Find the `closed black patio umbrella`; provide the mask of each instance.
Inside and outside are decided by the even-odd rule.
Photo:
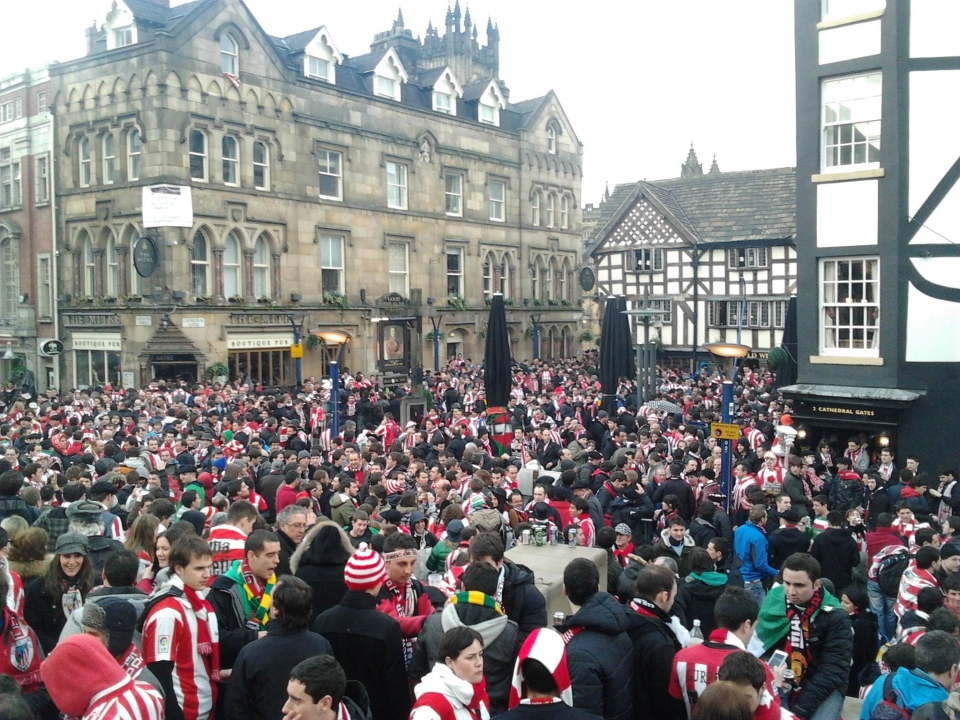
[[[618,338],[617,322],[616,318],[619,308],[619,301],[617,297],[609,297],[605,303],[604,314],[601,325],[601,333],[599,351],[600,379],[602,396],[600,408],[613,415],[616,409],[615,398],[619,379],[621,347]]]
[[[618,332],[618,339],[621,350],[619,357],[620,364],[618,378],[635,379],[637,372],[635,358],[634,341],[630,325],[630,317],[626,315],[627,303],[625,295],[618,298],[618,309],[616,317]]]
[[[797,358],[798,350],[797,297],[793,296],[789,301],[784,326],[781,347],[786,355],[777,366],[777,387],[783,387],[795,384],[797,380],[798,370]]]
[[[505,452],[509,452],[512,435],[512,428],[506,408],[509,401],[512,387],[512,366],[510,341],[507,329],[505,308],[503,295],[498,293],[493,295],[490,308],[485,345],[484,366],[484,387],[487,406],[486,421],[494,451],[499,455]]]

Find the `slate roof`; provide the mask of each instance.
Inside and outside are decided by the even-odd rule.
[[[150,0],[124,0],[126,5],[137,20],[159,25],[166,25],[190,13],[206,0],[194,0],[172,8],[166,7]]]
[[[679,228],[686,230],[698,244],[742,242],[763,242],[792,240],[796,233],[796,175],[794,167],[762,170],[716,173],[690,178],[677,178],[617,185],[610,197],[601,207],[598,223],[587,250],[590,255],[597,250],[624,213],[629,211],[637,197],[644,194],[659,202]]]
[[[373,96],[373,80],[369,75],[386,54],[387,48],[353,57],[344,54],[344,62],[336,69],[336,87]],[[138,21],[169,28],[202,5],[211,3],[216,0],[193,0],[170,8],[152,0],[123,0]],[[400,104],[428,110],[432,109],[432,86],[446,67],[423,71],[416,82],[402,83]],[[322,26],[283,37],[266,35],[286,66],[296,67],[295,59],[316,35]],[[535,111],[539,109],[547,95],[509,105],[500,112],[500,129],[515,132],[522,128]],[[478,122],[476,104],[493,78],[463,86],[464,96],[457,102],[457,117]],[[406,68],[412,75],[416,68]]]

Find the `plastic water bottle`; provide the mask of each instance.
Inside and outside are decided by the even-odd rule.
[[[700,644],[704,642],[704,637],[701,628],[701,622],[698,618],[693,621],[693,627],[690,633],[691,644]]]

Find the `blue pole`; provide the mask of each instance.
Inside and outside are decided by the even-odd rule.
[[[725,510],[729,513],[731,509],[729,501],[730,495],[731,462],[732,448],[732,441],[724,439],[720,441],[722,450],[721,461],[721,471],[720,488],[724,498],[723,502]],[[733,399],[733,381],[725,380],[722,385],[721,414],[721,422],[726,423],[731,422]]]
[[[540,325],[538,321],[534,320],[533,323],[533,359],[537,361],[540,357]]]
[[[433,363],[435,372],[439,372],[440,364],[440,338],[438,329],[434,327],[433,336]]]
[[[297,388],[302,385],[302,348],[301,351],[301,356],[295,357],[295,375]],[[295,345],[300,345],[302,338],[300,327],[294,324],[293,328],[294,342]]]
[[[330,399],[330,418],[331,438],[339,435],[340,430],[339,365],[336,360],[329,363],[329,378],[331,382]]]

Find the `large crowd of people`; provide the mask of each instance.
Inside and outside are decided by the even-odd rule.
[[[641,403],[630,380],[622,380],[616,397],[601,396],[595,354],[516,366],[507,412],[514,436],[504,445],[486,425],[482,367],[458,357],[425,381],[426,411],[404,423],[409,386],[385,388],[359,373],[342,372],[340,433],[330,431],[329,384],[311,379],[296,388],[158,382],[139,390],[99,387],[37,395],[8,386],[0,397],[0,719],[75,718],[90,720],[383,720],[653,718],[657,720],[838,720],[846,697],[862,697],[860,718],[960,718],[960,694],[951,694],[960,664],[960,492],[952,469],[933,475],[866,435],[820,437],[807,448],[779,430],[790,410],[771,372],[741,368],[735,381],[734,419],[742,429],[725,479],[720,447],[708,427],[720,417],[721,376],[707,367],[692,375],[662,368],[655,399]],[[597,549],[571,560],[562,571],[568,613],[549,613],[536,570],[510,559],[511,547],[561,544]]]

